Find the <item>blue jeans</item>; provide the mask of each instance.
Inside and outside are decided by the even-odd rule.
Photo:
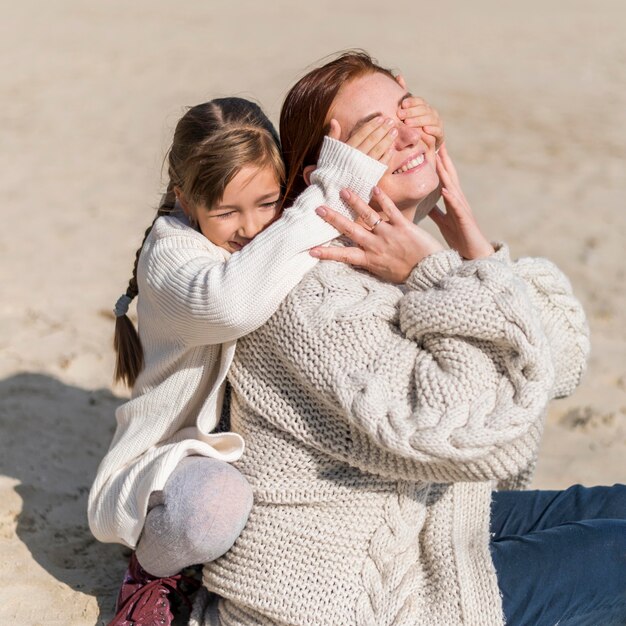
[[[492,535],[491,550],[503,599],[503,606],[508,626],[622,626],[626,624],[626,485],[588,488],[577,485],[563,491],[506,491],[493,493],[491,528]]]

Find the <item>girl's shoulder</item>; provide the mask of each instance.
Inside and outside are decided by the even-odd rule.
[[[204,256],[208,255],[222,261],[226,260],[230,256],[228,252],[220,248],[207,239],[203,234],[191,226],[183,212],[177,212],[170,215],[158,217],[154,223],[151,231],[146,240],[144,248],[144,253],[154,252],[158,250],[183,250],[196,249]]]
[[[191,226],[187,218],[181,210],[170,214],[158,217],[154,223],[149,237],[154,241],[171,237],[179,237],[187,238],[201,242],[204,240],[208,243],[210,243],[203,235]]]

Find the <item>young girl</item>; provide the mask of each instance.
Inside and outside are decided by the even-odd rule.
[[[89,525],[100,541],[122,543],[136,550],[118,601],[119,615],[113,623],[171,623],[167,596],[180,582],[174,575],[188,565],[214,560],[230,548],[246,523],[253,497],[247,481],[230,464],[241,457],[245,443],[239,434],[215,431],[221,416],[226,375],[233,357],[237,339],[262,325],[315,262],[307,250],[335,238],[338,232],[315,214],[315,208],[324,203],[350,216],[338,193],[346,186],[367,200],[384,170],[396,131],[381,118],[368,121],[345,144],[336,140],[340,130],[335,122],[324,142],[310,186],[277,221],[284,170],[276,131],[257,105],[239,98],[225,98],[191,108],[178,123],[169,155],[169,188],[137,254],[134,271],[125,295],[117,301],[115,345],[118,352],[116,377],[133,386],[132,399],[116,410],[117,428],[109,450],[99,468],[89,496]],[[137,294],[140,340],[126,314],[130,302]],[[163,578],[161,586],[151,585],[151,600],[139,601],[135,592],[159,577]]]

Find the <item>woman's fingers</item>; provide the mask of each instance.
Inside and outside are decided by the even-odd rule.
[[[450,189],[444,187],[442,190],[442,195],[447,206],[451,207],[457,215],[462,213],[469,213],[469,208],[463,198],[459,196],[456,192]]]
[[[460,184],[458,174],[453,162],[447,150],[447,148],[444,141],[440,146],[438,154],[441,159],[442,164],[450,177],[459,188]]]
[[[458,180],[458,176],[454,177],[446,165],[446,162],[441,154],[441,150],[436,156],[436,170],[445,191],[452,193],[465,200],[464,194],[462,192]],[[456,176],[456,172],[454,169],[454,173]]]
[[[402,220],[406,219],[402,214],[395,204],[384,191],[377,186],[374,186],[372,200],[378,204],[385,215],[390,224],[396,224]]]
[[[330,224],[338,231],[357,244],[362,245],[368,242],[368,237],[372,236],[370,232],[361,225],[347,218],[328,207],[323,206],[316,209],[316,213],[325,221]]]
[[[446,216],[449,214],[454,220],[461,222],[466,223],[468,219],[473,219],[472,210],[460,187],[453,181],[448,171],[443,164],[443,160],[438,153],[436,157],[437,161],[437,172],[440,178],[442,185],[441,191],[447,211]],[[446,222],[450,221],[446,219]]]
[[[439,228],[450,247],[454,248],[466,259],[485,258],[493,254],[494,248],[481,231],[473,215],[471,207],[466,198],[458,181],[458,175],[444,145],[436,156],[437,164],[437,172],[443,186],[441,190],[445,205],[446,213],[437,207],[428,214]]]
[[[382,190],[375,188],[374,196],[383,211],[384,215],[373,210],[354,193],[342,191],[342,198],[373,231],[373,232],[325,207],[320,207],[315,211],[341,232],[349,237],[358,247],[315,247],[310,250],[310,254],[319,259],[339,261],[363,268],[386,281],[394,283],[401,283],[405,281],[414,267],[426,256],[443,249],[440,243],[426,231],[420,228],[404,217],[394,204]],[[394,222],[384,222],[384,216],[389,216]]]
[[[455,185],[444,165],[440,154],[439,153],[435,155],[436,165],[436,171],[441,183],[443,188],[448,189]]]
[[[440,161],[441,166],[445,172],[449,181],[446,185],[448,191],[453,193],[460,198],[466,208],[467,212],[471,214],[471,208],[467,200],[460,184],[456,170],[452,162],[444,148],[444,155],[437,154],[437,157]]]
[[[362,249],[355,247],[339,247],[341,246],[328,247],[318,246],[309,251],[312,256],[321,260],[331,260],[346,263],[358,267],[366,267],[367,263],[367,258],[365,253]]]
[[[341,197],[365,224],[371,228],[380,223],[379,220],[382,216],[383,221],[387,221],[391,224],[395,224],[407,220],[386,193],[376,185],[373,189],[372,202],[377,203],[384,215],[384,216],[363,201],[358,195],[353,193],[348,190],[342,190]]]
[[[373,209],[356,194],[351,192],[348,190],[342,190],[340,196],[363,222],[370,229],[381,222],[378,220],[385,217]],[[376,191],[374,191],[374,195],[376,195]],[[378,189],[376,186],[374,190]]]

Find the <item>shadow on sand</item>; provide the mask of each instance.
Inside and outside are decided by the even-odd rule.
[[[97,624],[105,624],[112,616],[115,597],[126,563],[121,546],[101,544],[94,539],[88,528],[86,513],[88,492],[98,465],[110,443],[114,427],[114,409],[124,401],[107,390],[87,390],[65,384],[49,376],[29,373],[22,373],[0,381],[0,421],[2,448],[0,459],[0,474],[16,479],[20,483],[14,488],[24,502],[17,518],[17,535],[30,551],[34,560],[58,581],[79,592],[96,597],[100,614]]]

